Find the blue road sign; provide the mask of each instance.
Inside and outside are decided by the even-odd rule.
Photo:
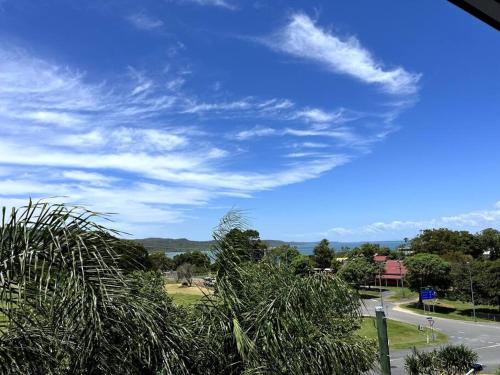
[[[421,294],[422,300],[426,300],[433,299],[437,298],[437,294],[435,290],[433,289],[423,289],[425,290],[421,290]]]

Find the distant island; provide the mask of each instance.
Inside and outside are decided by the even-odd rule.
[[[210,250],[215,241],[194,241],[184,238],[175,239],[169,238],[146,238],[134,240],[143,245],[150,253],[159,252],[178,252],[201,251],[205,251]],[[403,243],[403,241],[369,241],[347,242],[338,242],[332,241],[329,245],[336,250],[340,250],[351,249],[359,246],[364,243],[371,243],[378,244],[382,247],[387,247],[391,249],[395,249]],[[276,240],[262,240],[270,247],[274,247],[286,244],[297,247],[303,254],[311,254],[314,247],[318,242],[299,242]]]

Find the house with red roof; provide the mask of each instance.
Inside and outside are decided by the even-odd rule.
[[[376,275],[376,285],[395,286],[400,286],[404,282],[404,278],[407,272],[407,270],[402,261],[396,260],[387,259],[387,256],[382,256],[374,255],[374,261],[378,264],[383,265],[380,275]]]

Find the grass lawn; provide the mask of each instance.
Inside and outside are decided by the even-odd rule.
[[[429,332],[429,338],[430,336],[430,329],[426,328],[428,331],[418,331],[417,326],[393,320],[387,320],[388,326],[389,345],[391,350],[408,349],[415,347],[420,347],[430,345],[436,345],[444,343],[447,341],[447,336],[441,332],[435,331],[437,341],[427,344],[427,337],[426,333]],[[371,317],[365,317],[363,320],[361,329],[357,333],[358,335],[367,337],[377,339],[377,334],[375,318]]]
[[[430,307],[433,311],[435,307],[435,312],[428,313],[428,303],[426,306],[426,313],[424,314],[423,309],[417,308],[417,303],[412,303],[400,306],[423,315],[425,315],[447,318],[449,319],[473,321],[472,312],[473,314],[472,304],[458,301],[453,301],[442,299],[438,299],[434,307]],[[485,305],[475,305],[476,312],[493,313],[498,314],[498,310],[495,306]],[[489,320],[478,318],[477,321],[490,322],[493,320]]]
[[[204,294],[211,294],[212,290],[211,289],[196,287],[198,286],[186,287],[176,283],[166,283],[165,288],[168,294],[172,299],[175,304],[186,307],[194,304],[201,300]]]

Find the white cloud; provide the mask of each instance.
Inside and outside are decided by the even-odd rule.
[[[211,6],[225,8],[231,10],[237,10],[236,6],[225,0],[182,0],[180,1],[193,3],[204,6]]]
[[[301,146],[299,147],[310,148],[324,148],[328,147],[328,145],[323,143],[311,142],[304,142],[299,144]]]
[[[285,155],[286,157],[291,158],[297,158],[314,157],[319,157],[323,154],[315,152],[297,152],[295,153],[290,153]]]
[[[170,171],[194,169],[203,165],[212,159],[216,159],[224,156],[224,152],[218,149],[208,149],[202,154],[176,153],[155,155],[145,152],[116,152],[112,153],[104,151],[98,153],[94,152],[87,153],[62,150],[57,151],[35,146],[25,146],[22,153],[18,152],[18,145],[0,140],[0,160],[5,164],[59,167],[64,168],[107,169],[111,169],[146,174],[151,170],[163,170]]]
[[[95,210],[120,213],[117,224],[119,229],[133,229],[134,234],[145,233],[149,227],[159,231],[167,223],[181,221],[187,217],[189,208],[205,205],[221,196],[247,198],[254,193],[315,178],[354,159],[351,145],[366,137],[343,125],[338,128],[336,110],[328,111],[309,107],[301,108],[289,99],[248,97],[232,99],[215,94],[218,100],[205,100],[183,93],[185,75],[175,76],[171,69],[153,80],[144,72],[130,68],[118,82],[92,82],[84,73],[34,57],[21,50],[7,49],[0,45],[0,164],[2,179],[0,186],[0,203],[19,202],[19,196],[47,197],[56,195],[68,197],[69,202],[91,204]],[[266,136],[284,136],[283,142],[258,142],[272,155],[264,167],[261,163],[238,165],[236,156],[245,152],[251,158],[254,150],[244,151],[236,142]],[[301,138],[291,154],[280,154],[284,147],[289,150],[291,139]],[[263,125],[236,132],[246,124],[265,123],[273,120],[273,127]],[[334,152],[326,148],[341,142],[345,149]],[[244,147],[254,147],[249,141]],[[235,120],[242,122],[235,127]],[[217,121],[223,123],[212,126]]]
[[[313,20],[304,13],[293,14],[289,23],[283,28],[265,40],[265,43],[274,49],[298,57],[316,62],[335,72],[348,75],[366,83],[380,85],[384,91],[393,94],[413,94],[417,92],[420,75],[407,72],[404,68],[398,67],[390,69],[385,67],[374,59],[371,53],[353,36],[342,39],[331,32],[317,26]]]
[[[160,20],[143,13],[138,13],[128,16],[127,18],[128,21],[137,28],[143,30],[150,30],[157,29],[163,26],[164,22]]]
[[[37,122],[49,124],[54,124],[64,126],[70,126],[77,125],[82,123],[82,121],[79,117],[62,112],[37,111],[35,112],[28,112],[24,114],[21,118],[33,120]]]
[[[396,233],[396,237],[401,232],[416,234],[419,230],[444,227],[457,230],[467,230],[476,231],[481,230],[487,227],[496,227],[500,226],[500,207],[497,202],[492,209],[478,210],[460,214],[421,220],[395,220],[387,222],[376,222],[358,227],[350,228],[334,227],[321,234],[326,235],[333,234],[341,236],[346,236],[354,234],[360,236],[364,235],[368,236],[376,234],[382,234],[392,236]]]
[[[297,112],[297,116],[306,119],[307,121],[321,123],[342,122],[343,118],[343,114],[342,111],[334,112],[327,112],[323,110],[316,108],[310,108]]]
[[[95,185],[107,185],[111,182],[117,179],[109,177],[99,173],[95,173],[78,170],[70,170],[62,172],[62,177],[66,179],[79,181],[84,182]]]
[[[184,84],[186,80],[184,78],[180,77],[178,77],[178,78],[171,80],[166,83],[166,88],[169,90],[176,91],[181,88]]]
[[[269,100],[261,101],[251,97],[240,99],[241,100],[226,102],[209,103],[199,102],[196,100],[190,100],[185,103],[182,112],[183,113],[201,114],[209,112],[214,113],[223,113],[226,115],[233,113],[237,113],[239,117],[249,115],[255,116],[262,115],[268,116],[280,113],[287,113],[287,111],[295,105],[291,100],[274,98]]]
[[[100,130],[95,129],[88,132],[78,133],[74,133],[62,134],[58,137],[55,137],[49,140],[49,143],[56,145],[59,145],[73,147],[90,147],[103,146],[107,142],[106,137]]]
[[[313,137],[332,138],[340,140],[346,142],[354,144],[359,140],[354,133],[350,129],[342,128],[338,128],[334,130],[326,130],[304,129],[298,129],[288,128],[283,132],[286,134],[292,135],[300,137]]]
[[[262,127],[256,126],[256,127],[246,130],[238,132],[235,136],[235,138],[241,140],[245,140],[257,137],[268,136],[276,134],[277,132],[275,129],[271,128]]]

